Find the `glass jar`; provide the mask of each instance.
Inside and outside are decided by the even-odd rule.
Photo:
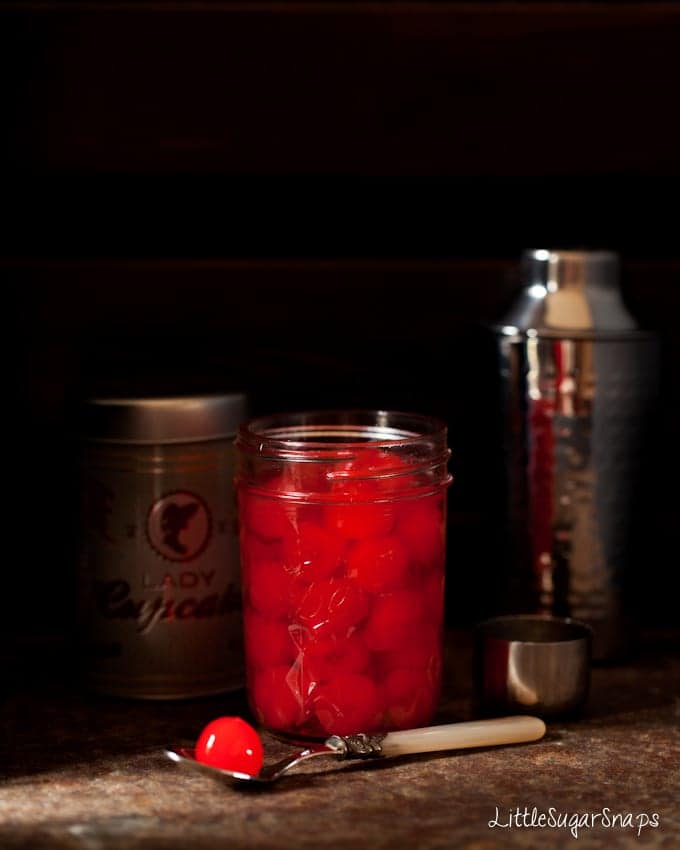
[[[440,693],[444,589],[446,489],[451,480],[447,467],[446,425],[436,419],[410,414],[376,411],[321,412],[275,415],[248,423],[239,430],[236,485],[239,505],[246,666],[250,705],[258,721],[274,731],[313,738],[337,734],[385,731],[428,724],[434,713]]]

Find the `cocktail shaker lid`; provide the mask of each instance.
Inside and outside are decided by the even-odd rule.
[[[87,440],[97,442],[146,445],[203,441],[234,437],[240,424],[247,418],[247,401],[245,395],[238,393],[189,396],[129,398],[92,398],[84,406],[83,436]]]
[[[549,336],[589,336],[601,333],[624,334],[637,331],[638,325],[623,303],[619,283],[619,258],[616,253],[605,251],[571,251],[539,249],[524,251],[521,261],[522,292],[498,329],[507,336],[518,334]]]

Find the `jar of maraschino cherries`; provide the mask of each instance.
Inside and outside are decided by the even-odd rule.
[[[377,411],[319,412],[266,416],[243,425],[237,438],[238,458],[236,483],[239,507],[246,664],[250,705],[258,721],[272,730],[294,736],[315,738],[360,732],[382,732],[428,724],[434,713],[440,693],[444,586],[446,489],[451,480],[447,470],[446,426],[438,420],[412,414]]]

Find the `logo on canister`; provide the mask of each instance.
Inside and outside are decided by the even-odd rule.
[[[188,491],[178,490],[165,495],[153,503],[147,515],[146,528],[147,539],[154,550],[165,559],[174,562],[187,562],[196,558],[205,551],[212,533],[212,522],[210,512],[205,502],[200,496]]]

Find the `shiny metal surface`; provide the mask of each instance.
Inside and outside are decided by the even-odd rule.
[[[220,768],[200,762],[195,758],[193,749],[182,747],[168,748],[164,750],[164,754],[172,761],[181,766],[196,770],[204,774],[258,784],[269,784],[276,781],[292,768],[312,757],[330,755],[342,758],[347,756],[348,750],[343,738],[334,736],[323,743],[314,745],[288,756],[274,764],[266,766],[257,774],[251,774]]]
[[[245,394],[234,393],[193,396],[135,398],[102,398],[89,400],[85,407],[82,429],[86,439],[95,442],[148,445],[205,441],[235,436],[239,426],[247,417],[247,402]]]
[[[586,335],[590,333],[636,331],[637,324],[624,305],[619,288],[619,257],[611,252],[530,250],[523,253],[521,261],[522,292],[503,322],[503,333],[511,336],[519,332],[532,332],[546,336],[561,336],[567,331]]]
[[[505,711],[524,713],[546,717],[570,713],[581,707],[586,701],[589,689],[591,656],[591,630],[587,625],[574,620],[549,617],[519,615],[495,618],[479,624],[476,630],[475,651],[476,680],[478,698],[483,709],[490,712]]]
[[[386,738],[386,734],[374,734],[359,733],[345,736],[332,735],[322,743],[313,744],[270,765],[264,766],[258,774],[249,774],[216,767],[197,761],[193,748],[183,747],[168,748],[164,750],[165,756],[175,763],[195,769],[207,774],[251,782],[268,784],[277,780],[292,768],[313,757],[327,755],[342,759],[360,759],[377,758],[382,755],[381,742]]]
[[[614,255],[600,253],[533,251],[524,256],[525,287],[517,302],[498,330],[505,411],[510,544],[512,551],[512,610],[575,617],[593,625],[595,658],[611,658],[625,649],[628,635],[625,598],[632,505],[647,412],[655,395],[658,354],[656,338],[639,330],[623,305],[617,283],[618,262]]]
[[[343,736],[333,735],[326,741],[326,745],[331,746],[337,753],[343,753],[347,757],[367,757],[378,756],[382,754],[382,744],[387,734],[375,734],[357,733],[359,734]]]

